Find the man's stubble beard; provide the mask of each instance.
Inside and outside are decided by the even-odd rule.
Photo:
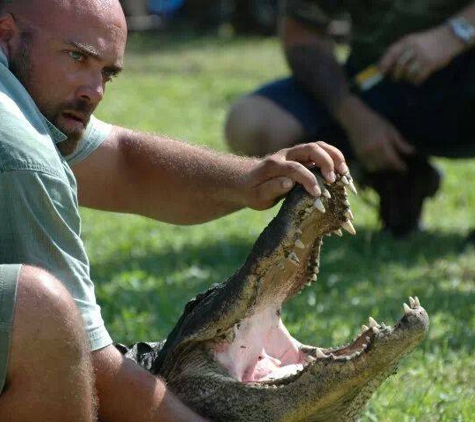
[[[32,43],[33,34],[26,32],[21,34],[21,44],[18,53],[10,58],[9,63],[9,69],[31,95],[31,92],[29,88],[33,84],[34,70],[30,58],[30,50]],[[56,146],[62,155],[65,156],[72,154],[75,150],[83,137],[85,130],[79,131],[70,131],[58,124],[59,111],[49,111],[49,107],[41,107],[38,103],[35,98],[32,97],[35,103],[39,107],[40,111],[50,122],[67,136],[66,140],[56,144]]]

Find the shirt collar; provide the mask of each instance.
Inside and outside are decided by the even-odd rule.
[[[41,115],[52,139],[55,144],[65,141],[68,137],[56,127],[38,111]],[[8,59],[5,53],[0,46],[0,64],[7,68],[9,67],[8,63]]]
[[[5,53],[2,47],[0,45],[0,64],[8,68],[8,61]]]

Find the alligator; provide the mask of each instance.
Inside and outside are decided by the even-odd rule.
[[[329,184],[314,170],[322,191],[321,198],[309,196],[301,186],[296,186],[285,199],[277,215],[260,235],[243,265],[225,282],[215,285],[189,302],[178,322],[165,341],[154,343],[137,343],[130,347],[116,345],[124,354],[164,380],[172,391],[199,414],[213,421],[286,421],[356,421],[370,397],[383,381],[395,372],[399,361],[423,339],[429,327],[428,315],[417,298],[409,298],[409,305],[404,303],[404,316],[392,327],[380,324],[370,317],[368,326],[363,325],[361,334],[346,346],[330,348],[302,344],[291,336],[281,320],[281,306],[317,279],[322,241],[328,235],[342,235],[342,228],[354,235],[353,218],[346,189],[356,191],[351,175],[338,175],[335,183]]]

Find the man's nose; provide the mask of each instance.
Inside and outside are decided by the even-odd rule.
[[[78,97],[91,103],[92,104],[96,105],[103,99],[104,95],[104,83],[102,73],[96,75],[91,75],[78,89],[76,93]]]

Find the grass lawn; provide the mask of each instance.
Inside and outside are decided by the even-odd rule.
[[[468,182],[473,175],[474,162],[437,160],[446,173],[442,190],[425,208],[426,233],[403,241],[396,241],[380,233],[375,209],[360,197],[352,197],[352,208],[358,233],[357,237],[330,238],[325,242],[319,281],[296,298],[284,310],[284,320],[291,333],[300,341],[322,346],[335,345],[351,340],[370,315],[391,325],[403,312],[402,303],[409,295],[418,296],[431,317],[431,329],[427,340],[401,364],[398,374],[387,381],[372,399],[364,414],[363,421],[475,421],[475,266],[474,249],[465,247],[464,239],[471,227],[475,227],[475,191]],[[259,212],[246,210],[208,224],[190,227],[176,227],[133,216],[114,215],[83,209],[83,233],[103,314],[112,335],[118,341],[157,340],[166,336],[189,299],[212,283],[223,281],[242,263],[255,239],[277,210]],[[225,151],[222,129],[227,108],[238,96],[268,80],[286,74],[286,69],[277,44],[274,39],[235,39],[231,40],[151,37],[134,36],[129,43],[126,70],[112,85],[97,115],[110,122],[143,130],[157,132]]]

